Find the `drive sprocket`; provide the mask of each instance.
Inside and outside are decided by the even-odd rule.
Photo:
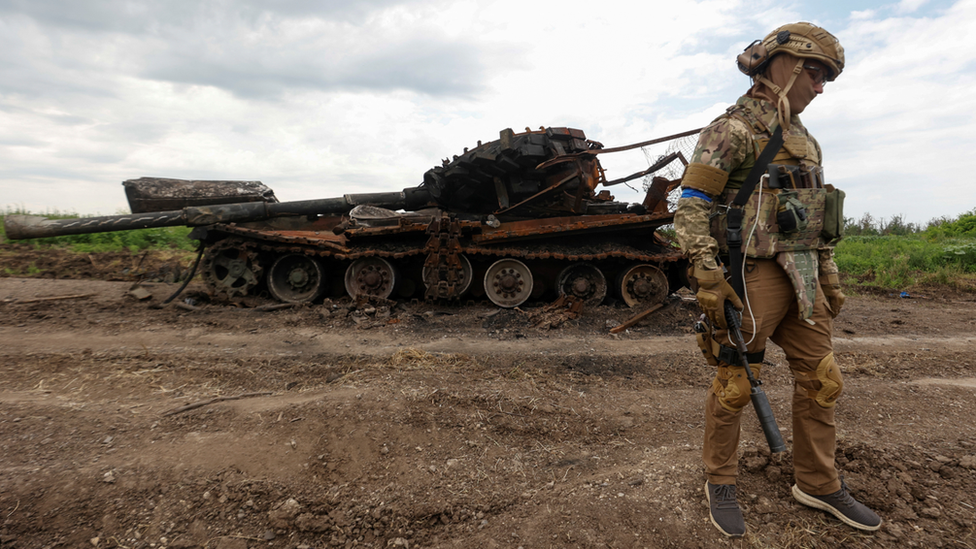
[[[254,244],[240,239],[230,238],[221,241],[208,248],[202,261],[202,275],[211,294],[220,297],[232,298],[245,296],[261,282],[264,268],[261,263],[259,254]]]

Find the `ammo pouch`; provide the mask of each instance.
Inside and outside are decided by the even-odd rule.
[[[819,177],[821,172],[805,170],[799,165],[774,164],[768,164],[768,172],[767,188],[772,189],[779,189],[776,219],[780,233],[793,233],[805,229],[807,225],[807,207],[799,198],[796,189],[805,188],[816,188],[821,187]]]
[[[806,229],[808,219],[806,206],[798,199],[798,193],[794,191],[783,191],[778,195],[779,205],[776,216],[779,232],[784,233],[790,233]]]
[[[839,240],[844,236],[844,225],[843,208],[844,200],[846,196],[845,192],[830,185],[825,185],[827,192],[825,199],[825,206],[824,223],[821,235],[824,240],[829,243]]]

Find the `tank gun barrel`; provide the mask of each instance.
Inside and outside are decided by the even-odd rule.
[[[8,239],[16,240],[78,234],[96,233],[160,227],[187,226],[192,227],[223,223],[258,221],[274,217],[344,213],[356,206],[368,204],[391,209],[417,209],[427,204],[430,199],[429,192],[420,188],[409,188],[399,192],[349,194],[334,198],[286,202],[252,202],[188,207],[178,210],[110,216],[68,219],[49,219],[41,216],[9,215],[5,217],[4,228]]]

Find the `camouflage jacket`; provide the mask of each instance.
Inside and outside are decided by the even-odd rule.
[[[720,241],[724,245],[724,232],[712,220],[718,204],[726,204],[742,185],[777,123],[776,109],[772,103],[746,95],[741,97],[726,113],[716,119],[701,132],[697,146],[690,160],[691,164],[700,163],[728,173],[728,180],[723,191],[718,195],[683,196],[679,201],[675,215],[675,230],[680,245],[696,268],[712,269],[717,267],[714,259],[720,250]],[[820,146],[802,124],[798,116],[792,115],[790,129],[784,131],[784,146],[773,160],[777,164],[798,164],[811,169],[817,169],[821,166],[822,152]],[[799,285],[815,291],[816,273],[836,272],[830,248],[820,243],[819,253],[807,258],[800,258],[808,264],[812,263],[814,280],[793,280]],[[792,258],[778,258],[783,264],[794,265]],[[806,296],[797,296],[806,302]],[[798,293],[807,293],[798,288]]]

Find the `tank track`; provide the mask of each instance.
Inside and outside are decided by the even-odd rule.
[[[604,250],[598,253],[575,252],[563,246],[559,247],[548,246],[549,249],[532,249],[525,247],[500,247],[462,246],[461,252],[473,256],[508,257],[523,259],[550,259],[570,261],[592,261],[615,259],[655,263],[665,263],[682,260],[681,250],[665,250],[659,253],[650,253],[628,246],[608,241],[604,243]],[[292,253],[301,253],[323,257],[331,257],[342,260],[352,260],[368,257],[381,257],[387,259],[401,259],[409,257],[426,255],[425,246],[418,246],[407,249],[383,249],[389,246],[378,245],[359,251],[352,251],[347,248],[339,250],[317,246],[322,242],[309,239],[295,239],[277,244],[270,243],[268,233],[262,233],[261,238],[247,239],[250,245],[262,251],[279,254]],[[221,228],[244,236],[253,230]]]
[[[613,282],[613,277],[639,265],[656,267],[664,274],[657,276],[667,296],[667,287],[676,288],[686,284],[681,273],[680,262],[685,261],[680,250],[655,234],[654,241],[655,250],[641,249],[629,244],[623,236],[617,238],[595,235],[589,238],[570,237],[544,238],[534,242],[521,242],[517,245],[457,243],[456,253],[485,268],[496,261],[509,259],[526,262],[539,277],[541,288],[557,289],[562,286],[547,278],[572,265],[591,265],[604,272],[610,286],[619,288],[620,281]],[[221,225],[214,228],[229,236],[215,244],[209,255],[228,254],[227,250],[239,250],[241,255],[232,258],[244,257],[254,273],[266,272],[275,258],[296,254],[328,260],[338,260],[352,268],[355,261],[379,258],[391,262],[393,271],[401,271],[413,288],[426,288],[431,295],[437,293],[424,273],[419,280],[409,273],[429,263],[438,265],[430,241],[420,242],[419,235],[406,242],[390,241],[381,236],[357,241],[348,246],[334,240],[257,230],[233,225]],[[244,296],[262,282],[254,283],[253,277],[235,281],[222,279],[205,269],[204,277],[213,292],[230,297]],[[448,299],[460,297],[452,294]]]

